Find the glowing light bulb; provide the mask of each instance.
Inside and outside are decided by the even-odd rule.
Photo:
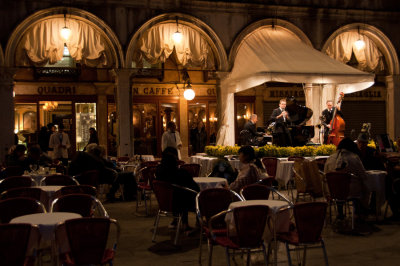
[[[64,26],[61,30],[61,35],[64,40],[67,41],[69,40],[71,33],[71,29],[69,29],[69,28],[65,26],[65,28]]]
[[[193,100],[195,96],[195,93],[193,89],[189,88],[190,89],[186,89],[184,92],[184,98],[187,100]]]
[[[183,37],[182,33],[177,30],[175,33],[174,32],[172,37],[175,43],[179,43],[181,42]]]
[[[357,40],[354,44],[357,50],[361,50],[364,49],[365,45],[365,42],[363,40],[359,39],[360,40]]]

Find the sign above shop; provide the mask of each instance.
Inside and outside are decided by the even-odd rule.
[[[133,95],[146,96],[179,96],[179,95],[183,96],[183,90],[180,84],[178,85],[180,88],[175,87],[175,85],[167,84],[134,84],[132,87],[132,91]],[[216,96],[216,90],[214,86],[209,86],[193,86],[192,88],[195,92],[196,96]]]
[[[37,93],[40,95],[75,95],[76,93],[76,91],[75,86],[39,86],[37,89]]]
[[[174,87],[154,87],[148,86],[150,87],[133,87],[133,94],[136,95],[165,95],[163,96],[170,95],[178,95],[178,90],[174,89]]]

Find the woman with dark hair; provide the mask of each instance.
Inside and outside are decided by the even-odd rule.
[[[239,150],[239,159],[242,164],[241,169],[240,167],[239,173],[235,181],[230,184],[229,188],[235,192],[239,192],[244,186],[255,183],[261,178],[261,174],[259,168],[254,164],[255,158],[255,153],[254,149],[250,146],[242,146]]]
[[[166,147],[162,153],[162,158],[161,162],[158,166],[156,172],[156,179],[162,181],[167,182],[191,189],[199,192],[200,190],[197,184],[193,179],[189,172],[184,169],[178,168],[178,152],[175,148],[171,147]],[[188,211],[195,211],[195,199],[196,195],[187,191],[178,189],[174,192],[173,203],[174,208],[182,212],[182,224],[185,231],[191,230],[188,223]],[[175,219],[171,225],[174,226],[176,222]]]
[[[367,210],[368,206],[369,196],[369,191],[366,185],[367,180],[367,176],[364,168],[359,156],[359,150],[356,143],[355,143],[349,138],[344,138],[339,144],[335,153],[332,154],[327,160],[325,164],[324,172],[327,173],[335,171],[339,171],[353,174],[351,178],[350,185],[349,197],[359,199],[359,204],[356,203],[358,215],[363,210]],[[338,206],[338,218],[343,219],[344,217],[343,210],[343,206]]]

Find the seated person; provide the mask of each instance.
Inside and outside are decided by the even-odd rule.
[[[262,178],[261,173],[258,167],[254,164],[255,158],[255,153],[254,149],[250,146],[242,146],[239,150],[239,159],[242,164],[241,168],[235,181],[230,184],[229,187],[232,190],[239,193],[242,188],[247,185],[253,184]]]
[[[225,157],[224,159],[220,159],[215,162],[212,172],[208,175],[211,177],[219,177],[224,178],[227,180],[228,184],[231,184],[236,178],[238,174],[238,173],[235,168],[234,170],[228,160]]]
[[[256,114],[252,114],[249,121],[245,124],[243,129],[240,133],[240,134],[242,138],[242,145],[248,145],[259,146],[260,144],[257,137],[259,137],[263,136],[263,132],[257,132],[256,124],[258,120],[258,118]]]
[[[338,144],[336,152],[329,156],[325,164],[324,172],[327,173],[335,171],[341,171],[353,174],[351,177],[350,186],[349,197],[354,198],[354,202],[356,209],[356,213],[359,215],[365,214],[368,208],[369,198],[370,194],[366,185],[367,179],[366,173],[360,158],[359,155],[359,150],[356,144],[349,138],[345,138]],[[343,220],[344,216],[343,209],[343,205],[337,205],[338,209],[338,218]]]
[[[50,167],[52,163],[52,159],[43,153],[39,145],[35,144],[37,145],[32,145],[28,150],[28,154],[27,161],[28,165],[37,164],[35,165],[46,167]]]
[[[195,190],[195,191],[199,192],[200,190],[197,184],[193,179],[189,172],[184,169],[178,168],[178,153],[176,149],[172,147],[168,147],[162,152],[162,156],[161,163],[157,166],[156,175],[156,180],[167,182]],[[179,189],[177,189],[174,195],[174,200],[173,205],[177,212],[182,212],[182,224],[185,231],[191,230],[188,223],[188,211],[195,211],[195,199],[196,195],[193,193]],[[171,225],[174,226],[177,220],[174,220]]]
[[[382,159],[374,148],[368,146],[368,139],[367,134],[364,133],[360,133],[357,139],[357,145],[360,151],[360,158],[363,164],[363,165],[366,170],[385,170],[384,163],[383,165]]]
[[[25,145],[19,144],[10,148],[9,152],[6,156],[5,162],[5,166],[19,166],[23,168],[25,170],[30,171],[29,164],[25,155],[26,148]]]

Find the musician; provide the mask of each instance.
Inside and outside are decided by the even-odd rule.
[[[247,130],[248,132],[247,131],[248,142],[244,145],[253,145],[258,146],[258,142],[257,137],[259,137],[263,136],[263,133],[261,132],[257,132],[256,124],[258,120],[258,118],[256,114],[252,114],[249,121],[245,124],[243,130]]]
[[[326,109],[322,111],[322,124],[324,127],[324,144],[326,144],[328,139],[329,131],[331,126],[330,124],[336,107],[333,107],[333,102],[332,100],[328,100],[326,103],[327,108]],[[342,117],[343,119],[343,115],[341,111],[340,110],[340,106],[338,106],[336,113]]]
[[[278,146],[291,146],[291,139],[287,125],[291,121],[288,113],[286,110],[286,99],[281,99],[279,103],[279,108],[274,109],[271,115],[270,120],[275,122],[275,129],[273,133],[274,134],[273,143]]]

